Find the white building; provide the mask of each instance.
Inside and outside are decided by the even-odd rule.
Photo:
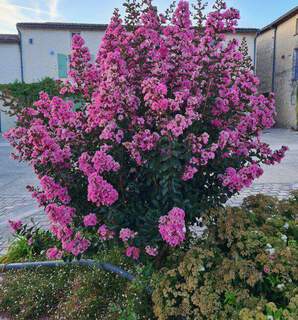
[[[107,25],[97,24],[54,23],[17,23],[18,35],[0,35],[0,83],[9,83],[16,80],[28,83],[39,81],[46,77],[50,77],[54,79],[63,79],[67,77],[68,62],[71,49],[71,42],[72,36],[76,33],[80,33],[84,39],[92,55],[95,56],[99,45],[104,35]],[[255,61],[255,43],[258,30],[250,28],[238,28],[236,35],[228,35],[228,39],[234,37],[241,41],[245,37],[248,44],[248,50],[253,62]],[[12,124],[8,122],[6,115],[1,112],[2,121],[1,122],[0,131],[5,131]]]
[[[104,35],[107,26],[94,24],[48,23],[18,23],[17,28],[19,32],[20,42],[21,60],[22,80],[28,83],[38,81],[46,77],[51,77],[55,79],[60,78],[67,78],[68,57],[70,53],[72,36],[76,33],[80,33],[84,39],[92,55],[96,54],[99,45]]]

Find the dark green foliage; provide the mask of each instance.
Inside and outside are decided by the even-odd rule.
[[[10,116],[19,114],[22,109],[26,107],[32,107],[33,103],[38,100],[40,92],[44,92],[48,93],[51,97],[59,95],[60,83],[50,78],[46,78],[38,82],[29,84],[16,81],[16,82],[8,84],[0,84],[0,99],[4,101],[4,106],[8,107],[7,111]]]
[[[57,240],[50,232],[40,228],[32,221],[32,226],[28,226],[27,224],[23,224],[21,229],[13,236],[15,237],[8,249],[8,252],[4,256],[0,257],[0,263],[9,263],[25,261],[30,261],[39,259],[44,259],[46,250],[50,247],[57,245]]]

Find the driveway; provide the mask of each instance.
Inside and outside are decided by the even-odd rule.
[[[34,176],[32,169],[25,164],[12,160],[9,156],[11,149],[7,142],[0,136],[0,253],[7,244],[7,242],[11,237],[10,231],[7,223],[8,219],[20,219],[24,221],[29,221],[32,217],[42,225],[46,224],[46,218],[41,209],[37,207],[35,202],[27,191],[25,186],[34,184],[38,181]],[[273,129],[264,132],[263,139],[275,149],[285,144],[290,148],[281,164],[269,167],[264,167],[265,171],[264,175],[254,183],[252,187],[242,191],[240,195],[233,198],[227,203],[230,205],[239,205],[245,196],[260,193],[276,196],[279,198],[284,198],[288,196],[290,191],[298,188],[298,133],[284,129]]]

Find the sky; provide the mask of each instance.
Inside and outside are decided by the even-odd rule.
[[[0,0],[0,33],[16,33],[15,26],[17,22],[47,22],[51,21],[66,22],[93,23],[98,23],[103,24],[108,23],[115,7],[121,8],[122,0]],[[239,25],[241,27],[246,27],[261,28],[267,25],[277,18],[298,5],[297,0],[227,0],[228,5],[240,10],[241,18]],[[165,10],[173,0],[155,0],[154,3],[160,10]],[[210,4],[214,0],[209,0]]]

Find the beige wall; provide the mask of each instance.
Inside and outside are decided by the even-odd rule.
[[[298,35],[296,35],[296,22],[298,15],[297,15],[277,26],[276,33],[276,42],[275,73],[274,90],[276,98],[276,108],[277,114],[276,121],[278,127],[297,128],[297,109],[296,105],[297,97],[297,81],[293,81],[293,57],[295,48],[298,48]],[[261,79],[260,91],[264,93],[272,91],[272,77],[273,59],[274,37],[274,29],[271,29],[258,36],[257,41],[257,61],[256,65],[257,71],[257,76]]]
[[[297,88],[297,81],[293,81],[293,65],[295,48],[298,48],[298,35],[296,35],[296,19],[298,19],[298,13],[296,16],[281,24],[277,27],[276,58],[275,83],[276,101],[276,105],[278,116],[277,123],[279,126],[292,127],[296,128],[297,124],[296,96]]]
[[[272,88],[272,76],[273,62],[274,40],[274,30],[270,30],[265,32],[257,37],[256,46],[257,46],[256,53],[256,73],[260,80],[261,81],[260,86],[260,90],[262,93],[271,92]]]

